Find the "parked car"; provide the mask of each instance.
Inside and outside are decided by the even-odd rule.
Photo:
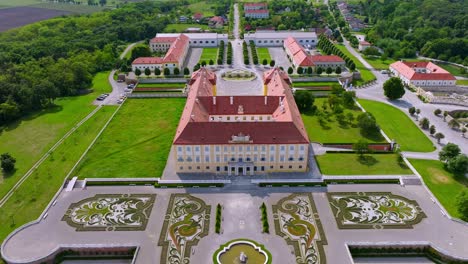
[[[96,100],[101,101],[102,101],[107,97],[101,96],[99,96],[99,98],[98,96]]]
[[[122,104],[124,100],[122,99],[121,99],[117,100],[118,105],[119,104]]]
[[[125,93],[130,92],[133,90],[129,89],[125,89],[124,92],[127,92]]]
[[[132,83],[128,85],[127,86],[128,89],[133,89],[135,86],[136,85]]]

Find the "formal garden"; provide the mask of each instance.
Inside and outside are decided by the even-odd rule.
[[[199,63],[204,66],[205,65],[212,65],[217,64],[218,52],[218,48],[214,48],[203,48],[203,50],[200,58]]]
[[[327,194],[331,209],[337,221],[337,226],[341,229],[377,229],[400,228],[411,228],[427,216],[422,211],[416,201],[406,199],[407,198],[390,193],[370,192],[365,193],[361,192],[353,193],[346,193],[332,192]]]
[[[155,201],[156,194],[98,194],[93,197],[87,198],[76,203],[71,204],[62,220],[72,227],[76,228],[76,231],[141,231],[145,230],[150,217],[153,205]]]
[[[272,262],[272,257],[270,252],[262,245],[255,241],[248,239],[241,239],[243,238],[229,241],[226,243],[220,246],[218,250],[216,250],[213,256],[213,263],[216,264],[244,263],[269,264],[273,263]]]
[[[162,250],[160,263],[189,263],[192,252],[192,247],[197,245],[200,239],[201,239],[209,234],[211,206],[206,204],[202,199],[186,194],[172,194],[169,203],[159,240],[158,246],[162,246]]]
[[[73,174],[81,178],[116,178],[160,177],[165,167],[175,133],[185,102],[185,98],[150,98],[148,99],[128,99],[75,170]]]
[[[301,263],[322,264],[326,263],[325,253],[323,247],[327,242],[314,201],[310,193],[296,193],[288,196],[280,200],[277,204],[272,206],[273,210],[273,216],[275,224],[275,231],[276,235],[283,237],[288,245],[293,248],[297,263]]]

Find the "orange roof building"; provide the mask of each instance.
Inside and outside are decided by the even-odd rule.
[[[265,73],[264,80],[265,91],[263,96],[216,96],[216,74],[204,68],[192,74],[189,84],[189,89],[187,101],[177,129],[173,144],[176,169],[178,173],[196,172],[244,175],[263,174],[271,172],[305,172],[307,167],[309,139],[292,94],[289,78],[285,72],[277,68],[271,70]]]
[[[298,43],[296,39],[292,37],[288,37],[284,42],[284,48],[288,56],[291,60],[295,68],[301,67],[305,68],[306,67],[319,67],[326,68],[330,67],[335,70],[338,67],[345,68],[345,61],[341,58],[335,55],[313,55],[313,56],[306,52],[306,51],[302,45]]]
[[[416,86],[425,87],[433,87],[456,86],[456,78],[451,74],[447,71],[442,68],[431,62],[423,61],[410,62],[402,61],[398,61],[391,64],[389,68],[391,73],[400,78],[402,82],[408,85],[411,84]]]

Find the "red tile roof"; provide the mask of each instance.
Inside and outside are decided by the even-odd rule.
[[[269,96],[233,96],[231,105],[231,96],[221,96],[213,97],[213,92],[216,79],[214,73],[202,68],[193,74],[186,104],[174,140],[174,144],[230,144],[232,137],[240,134],[249,135],[253,144],[296,144],[309,142],[300,114],[293,97],[287,74],[277,68],[271,70],[265,73],[264,78]],[[210,115],[243,115],[238,113],[241,104],[243,109],[243,114],[252,115],[270,115],[274,118],[270,121],[241,121],[236,122],[210,121]]]
[[[334,55],[315,55],[310,57],[313,63],[324,62],[337,62],[344,63],[344,61],[341,57]]]
[[[254,2],[250,3],[244,3],[244,6],[251,7],[266,7],[267,5],[267,3],[265,2]]]
[[[178,37],[155,37],[150,40],[150,43],[170,43],[174,42],[177,38]]]
[[[406,62],[398,61],[391,64],[390,67],[409,80],[457,80],[454,76],[447,71],[431,62],[420,61],[414,62]],[[422,68],[426,69],[427,73],[422,73],[416,72],[414,68]]]
[[[159,57],[138,57],[140,58],[136,58],[132,63],[133,64],[161,64],[163,63],[163,59]]]
[[[360,41],[359,44],[363,46],[369,46],[372,44],[366,41]]]
[[[178,62],[184,51],[188,48],[189,44],[189,38],[184,34],[180,34],[176,39],[171,45],[164,58],[164,62]]]
[[[292,59],[295,65],[298,66],[305,67],[314,66],[314,64],[312,60],[311,61],[311,57],[297,41],[292,37],[288,37],[284,42],[284,44],[285,48],[289,50],[289,52],[293,55]]]
[[[270,12],[266,9],[261,9],[257,10],[245,10],[244,12],[247,14],[263,14],[268,13]]]

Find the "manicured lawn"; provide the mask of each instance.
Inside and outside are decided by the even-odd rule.
[[[369,100],[359,99],[359,103],[369,112],[373,114],[381,128],[387,135],[391,139],[395,140],[400,146],[403,151],[428,152],[434,151],[435,147],[425,134],[413,122],[405,113],[394,107],[384,103]]]
[[[457,80],[456,83],[458,85],[463,85],[468,86],[468,80]]]
[[[271,57],[269,53],[268,48],[262,47],[257,47],[257,52],[258,58],[260,63],[262,63],[264,59],[267,59],[268,63],[271,61]]]
[[[385,142],[385,139],[381,136],[370,138],[362,136],[356,124],[356,117],[363,112],[357,107],[353,110],[345,109],[343,114],[346,116],[348,113],[352,113],[354,117],[354,121],[350,124],[347,122],[340,124],[337,120],[336,115],[332,115],[330,110],[328,110],[329,113],[325,115],[330,119],[321,125],[319,121],[319,117],[315,114],[305,113],[301,114],[303,121],[309,136],[309,139],[314,142],[327,143],[353,143],[363,139],[371,143],[376,142]],[[315,98],[314,106],[315,104],[317,106],[319,111],[323,111],[321,106],[329,100],[326,98]]]
[[[317,161],[322,174],[329,175],[399,175],[412,174],[411,170],[404,165],[398,164],[396,154],[377,154],[365,155],[362,159],[356,154],[339,154],[332,153],[328,154],[316,156]]]
[[[205,1],[201,1],[199,2],[193,3],[188,6],[188,8],[194,13],[198,13],[196,12],[202,13],[204,17],[207,17],[214,16],[214,13],[212,9],[213,5],[208,3]]]
[[[82,178],[91,177],[101,177],[105,178],[116,177],[160,177],[165,166],[182,110],[185,104],[185,98],[166,98],[164,99],[129,99],[125,103],[73,174]]]
[[[205,61],[207,64],[208,65],[210,60],[214,60],[213,61],[215,65],[217,63],[218,49],[219,48],[203,48],[203,49],[199,62]]]
[[[208,29],[208,25],[200,24],[168,24],[164,30],[164,32],[169,33],[173,32],[178,33],[185,32],[187,28],[192,28],[192,27],[204,29]]]
[[[0,177],[0,197],[3,197],[11,188],[40,158],[43,155],[68,131],[78,122],[93,110],[96,107],[90,103],[95,99],[96,95],[105,92],[110,92],[111,88],[107,81],[108,72],[104,72],[96,75],[93,86],[94,92],[84,96],[80,96],[61,98],[55,101],[56,107],[29,115],[20,120],[0,129],[0,153],[8,152],[17,159],[16,166],[16,171],[11,175],[7,177]]]
[[[116,106],[105,106],[96,113],[59,146],[29,178],[23,183],[9,200],[4,205],[1,209],[0,220],[2,224],[2,228],[0,228],[0,242],[11,232],[15,229],[26,223],[36,219],[42,212],[63,183],[66,176],[82,154],[92,141],[116,109]]]
[[[456,197],[462,190],[467,188],[468,184],[468,179],[460,180],[455,180],[452,174],[444,169],[442,162],[435,160],[428,160],[410,159],[410,162],[423,178],[425,183],[438,200],[448,212],[452,216],[459,218],[460,216],[456,207]]]
[[[294,82],[293,85],[293,87],[307,87],[316,86],[320,87],[325,86],[339,85],[339,83],[337,82]]]
[[[375,79],[375,78],[374,74],[371,71],[364,67],[364,66],[355,56],[350,53],[344,45],[336,45],[339,50],[340,50],[351,59],[352,59],[356,66],[356,69],[360,71],[362,80],[362,82],[365,82],[370,81]]]
[[[468,77],[468,73],[465,73],[463,74],[460,72],[461,68],[450,64],[446,64],[438,63],[437,65],[448,71],[452,74],[458,76],[463,76]]]
[[[367,57],[363,56],[366,61],[374,68],[378,70],[387,70],[389,69],[389,65],[396,61],[392,59],[388,59],[383,61],[379,58],[373,57]]]

